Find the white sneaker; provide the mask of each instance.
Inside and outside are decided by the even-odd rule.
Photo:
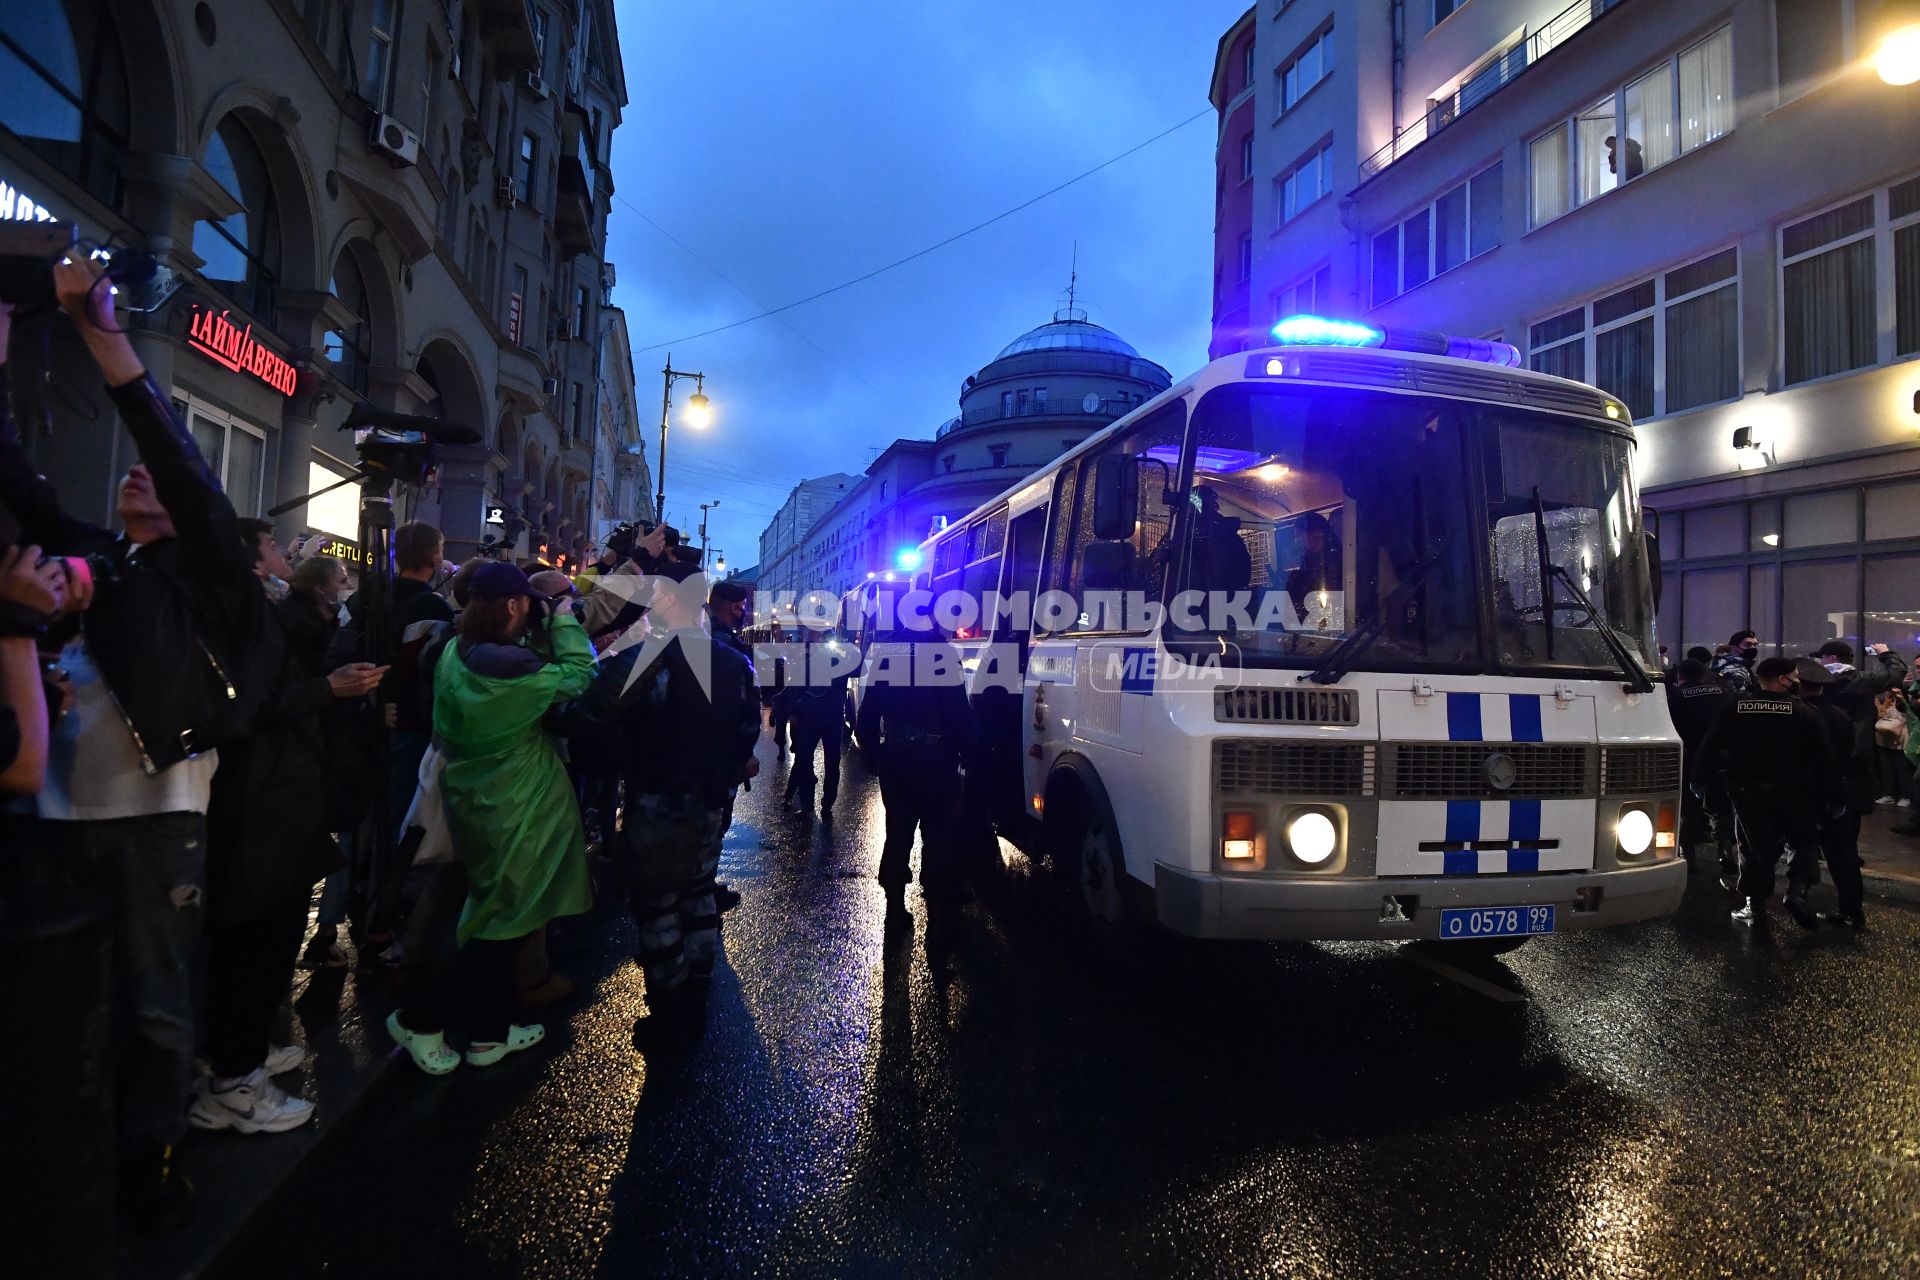
[[[1911,807],[1911,799],[1903,797],[1896,802],[1896,807]]]
[[[315,1104],[307,1100],[290,1097],[267,1078],[263,1068],[256,1069],[224,1089],[216,1088],[211,1077],[203,1082],[188,1110],[190,1125],[205,1130],[232,1129],[242,1133],[283,1132],[300,1126],[312,1118]]]
[[[265,1075],[272,1076],[282,1074],[299,1069],[307,1060],[307,1053],[300,1045],[287,1045],[283,1046],[270,1046],[263,1064]]]
[[[1878,797],[1874,802],[1876,804],[1893,804],[1896,798],[1890,794]]]

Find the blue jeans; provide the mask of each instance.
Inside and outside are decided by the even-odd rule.
[[[204,815],[185,812],[97,821],[47,823],[49,861],[44,868],[49,881],[96,895],[109,906],[113,937],[113,1014],[120,1137],[130,1143],[172,1144],[185,1135],[185,1104],[194,1082],[194,1025],[191,972],[202,937],[206,833]]]

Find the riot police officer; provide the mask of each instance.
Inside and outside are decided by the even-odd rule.
[[[971,755],[973,732],[959,654],[935,628],[917,631],[897,630],[872,653],[869,681],[858,711],[858,736],[869,767],[879,778],[885,809],[885,840],[877,877],[887,893],[890,922],[902,919],[905,887],[911,877],[909,859],[917,829],[921,842],[921,882],[927,905],[927,942],[933,946],[952,934],[961,893],[956,840],[962,791],[961,763]]]
[[[1700,752],[1708,736],[1734,695],[1712,675],[1705,663],[1689,656],[1679,664],[1667,693],[1671,717],[1683,743],[1684,772],[1679,840],[1684,853],[1707,836],[1713,839],[1719,851],[1721,879],[1730,892],[1734,889],[1738,868],[1733,816],[1724,778],[1717,770],[1705,767]]]
[[[1838,911],[1821,916],[1834,926],[1855,929],[1864,928],[1863,883],[1857,846],[1862,814],[1871,808],[1874,786],[1870,763],[1854,755],[1855,729],[1848,710],[1831,697],[1842,679],[1812,657],[1796,660],[1800,696],[1820,718],[1844,779],[1844,788],[1839,795],[1810,795],[1819,820],[1821,852],[1834,882],[1838,898]],[[1810,883],[1817,875],[1810,852],[1796,848],[1789,866],[1789,880],[1800,879]]]
[[[1734,920],[1752,927],[1766,924],[1766,904],[1774,889],[1776,865],[1787,844],[1797,851],[1819,849],[1820,834],[1811,796],[1837,796],[1841,779],[1824,724],[1811,708],[1793,696],[1798,683],[1795,659],[1777,657],[1761,660],[1754,669],[1757,690],[1733,697],[1714,726],[1702,751],[1703,768],[1723,762],[1741,839],[1739,884],[1742,905],[1733,912]],[[1807,884],[1790,875],[1786,906],[1798,923],[1812,929],[1818,922],[1806,901]]]

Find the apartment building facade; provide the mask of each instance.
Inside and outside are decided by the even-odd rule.
[[[845,473],[835,473],[805,480],[795,486],[760,535],[756,588],[772,593],[795,593],[807,589],[800,582],[799,548],[818,522],[852,489],[860,483],[861,476]]]
[[[219,7],[179,0],[53,0],[7,6],[0,20],[0,72],[14,88],[0,99],[0,188],[9,217],[73,221],[84,239],[150,248],[162,270],[133,300],[154,305],[130,321],[136,347],[159,385],[169,390],[236,506],[251,516],[293,501],[278,519],[283,534],[326,531],[349,560],[356,555],[358,491],[350,485],[305,503],[296,500],[352,473],[353,435],[338,428],[355,405],[446,417],[478,430],[482,444],[443,450],[437,485],[397,494],[398,514],[440,523],[455,555],[474,545],[504,508],[555,549],[586,541],[595,490],[594,424],[610,271],[604,259],[610,137],[626,99],[616,31],[609,0],[273,0]],[[130,453],[105,400],[72,333],[53,325],[48,359],[65,395],[35,399],[26,436],[29,452],[79,514],[105,520]]]
[[[1340,215],[1338,233],[1287,239],[1289,255],[1317,255],[1332,282],[1331,302],[1283,306],[1513,342],[1530,367],[1591,382],[1621,397],[1637,419],[1644,503],[1655,510],[1666,572],[1659,633],[1673,654],[1753,626],[1769,651],[1806,652],[1829,638],[1920,645],[1920,224],[1920,89],[1883,83],[1867,59],[1888,13],[1868,0],[1586,0],[1574,6],[1518,0],[1428,0],[1396,6],[1406,25],[1381,60],[1336,60],[1371,109],[1354,114],[1358,181],[1327,202]],[[1256,263],[1254,292],[1284,293],[1283,270],[1261,277]]]

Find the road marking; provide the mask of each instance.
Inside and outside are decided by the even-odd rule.
[[[1399,947],[1399,955],[1410,962],[1475,993],[1502,1003],[1525,1003],[1528,998],[1524,992],[1511,990],[1441,958],[1433,949],[1415,943]]]

